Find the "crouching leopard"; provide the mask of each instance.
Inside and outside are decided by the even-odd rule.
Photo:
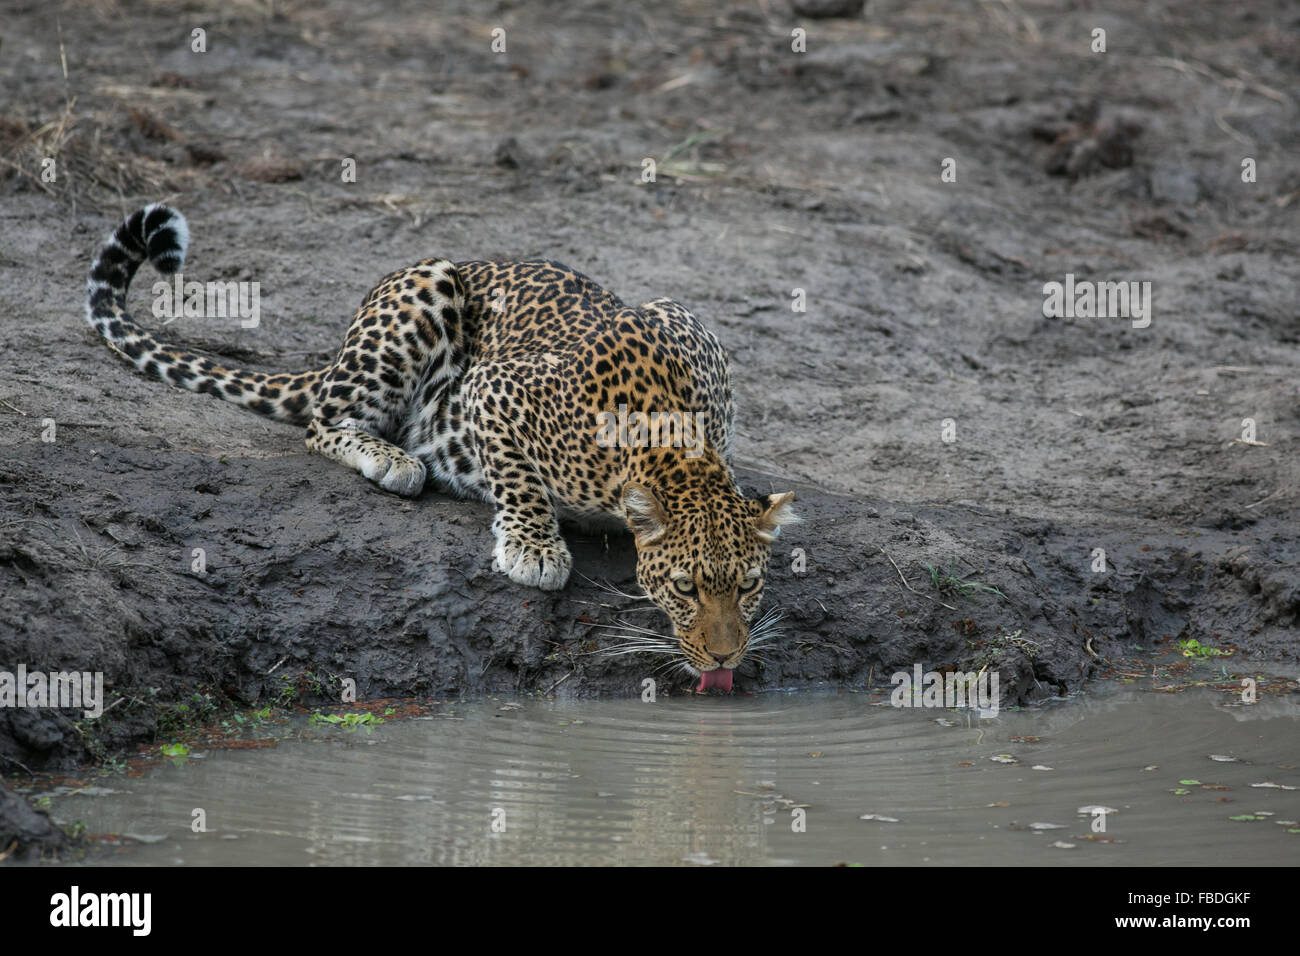
[[[184,217],[165,205],[151,205],[130,215],[102,245],[88,277],[87,318],[109,347],[150,377],[232,402],[271,419],[305,427],[307,449],[348,466],[393,494],[416,497],[430,479],[453,494],[484,499],[495,507],[493,566],[519,584],[557,590],[568,580],[573,560],[559,529],[559,515],[619,518],[635,536],[638,585],[671,620],[675,641],[659,641],[700,684],[728,690],[749,645],[776,535],[792,521],[792,492],[745,497],[730,470],[734,409],[726,355],[716,338],[684,306],[663,297],[632,308],[582,274],[551,261],[451,261],[432,257],[386,276],[363,299],[334,362],[320,369],[273,375],[231,368],[185,349],[161,343],[134,322],[126,310],[129,283],[145,258],[161,273],[175,273],[184,263],[190,233]],[[610,417],[631,412],[701,426],[692,443],[656,441],[641,428],[608,441]]]

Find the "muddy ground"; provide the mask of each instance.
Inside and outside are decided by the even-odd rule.
[[[797,490],[806,520],[780,542],[769,595],[788,612],[788,639],[742,671],[741,690],[863,683],[912,664],[1000,667],[1006,704],[1070,693],[1117,655],[1182,637],[1236,650],[1240,672],[1296,663],[1300,589],[1295,441],[1299,424],[1300,14],[1287,2],[1238,3],[1231,16],[1193,4],[869,3],[864,16],[824,20],[795,15],[781,2],[664,5],[412,3],[8,3],[0,25],[0,645],[4,668],[103,670],[113,710],[94,723],[60,711],[0,710],[0,763],[6,773],[67,766],[147,740],[196,692],[229,704],[336,699],[339,679],[354,678],[361,696],[505,693],[636,694],[648,664],[592,654],[606,639],[590,622],[648,618],[578,577],[559,595],[521,590],[490,570],[489,510],[429,492],[407,503],[306,452],[299,431],[142,377],[113,358],[82,320],[85,276],[96,248],[124,213],[162,199],[186,212],[193,234],[186,278],[259,281],[261,324],[245,329],[237,319],[178,319],[169,339],[276,371],[324,365],[366,289],[381,275],[426,255],[560,259],[634,302],[670,294],[714,327],[731,353],[740,411],[738,457],[750,488]],[[1043,285],[1065,278],[1152,283],[1150,326],[1119,318],[1045,318]],[[628,585],[633,553],[625,537],[574,536],[579,572]],[[935,588],[926,563],[1000,592]],[[133,289],[134,314],[154,329],[147,267]],[[1106,52],[1090,52],[1094,28],[1106,30]]]

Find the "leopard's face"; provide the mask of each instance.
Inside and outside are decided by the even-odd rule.
[[[644,592],[669,617],[683,660],[691,673],[703,674],[736,668],[744,658],[768,573],[772,545],[781,525],[798,520],[789,508],[793,493],[746,498],[728,488],[706,500],[666,503],[643,485],[628,484],[623,493],[624,511],[637,539],[637,580]]]

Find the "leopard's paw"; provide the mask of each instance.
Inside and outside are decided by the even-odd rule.
[[[421,460],[407,457],[393,462],[384,477],[380,479],[379,485],[386,490],[405,497],[415,497],[422,491],[427,475],[426,467]]]
[[[361,462],[360,472],[368,479],[376,482],[381,488],[404,497],[415,497],[422,491],[427,474],[425,465],[418,459],[408,456],[397,457],[384,454],[369,454]]]
[[[520,584],[545,590],[557,590],[565,585],[572,569],[572,557],[564,541],[558,538],[551,543],[540,547],[509,535],[499,535],[494,553],[494,569],[503,572],[513,581]]]

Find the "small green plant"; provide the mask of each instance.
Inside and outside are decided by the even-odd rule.
[[[1182,650],[1182,656],[1187,657],[1201,659],[1213,657],[1230,656],[1234,653],[1231,649],[1225,650],[1201,643],[1195,639],[1179,640],[1179,645]]]
[[[369,713],[323,714],[318,711],[309,718],[309,723],[314,725],[325,724],[340,726],[345,730],[354,731],[359,728],[363,728],[369,733],[376,726],[386,722],[385,718]],[[390,716],[395,711],[390,708],[385,711]]]
[[[277,703],[282,707],[290,707],[298,701],[299,695],[292,676],[288,674],[282,674],[281,677],[283,684],[277,696]]]
[[[210,693],[195,691],[187,702],[174,704],[160,703],[158,720],[160,729],[165,733],[188,731],[214,719],[219,710],[219,703]]]
[[[232,713],[230,719],[221,721],[222,728],[228,734],[235,734],[245,731],[255,731],[261,729],[262,725],[269,720],[272,709],[269,705],[261,709],[247,713],[236,712]]]
[[[122,774],[131,768],[129,764],[121,755],[105,756],[97,772],[102,776],[118,774]]]
[[[928,564],[922,563],[923,567],[928,571],[934,588],[941,593],[955,594],[971,600],[975,594],[981,592],[994,594],[1005,598],[1004,594],[996,587],[967,579],[958,578],[956,561],[954,557],[947,572]]]

